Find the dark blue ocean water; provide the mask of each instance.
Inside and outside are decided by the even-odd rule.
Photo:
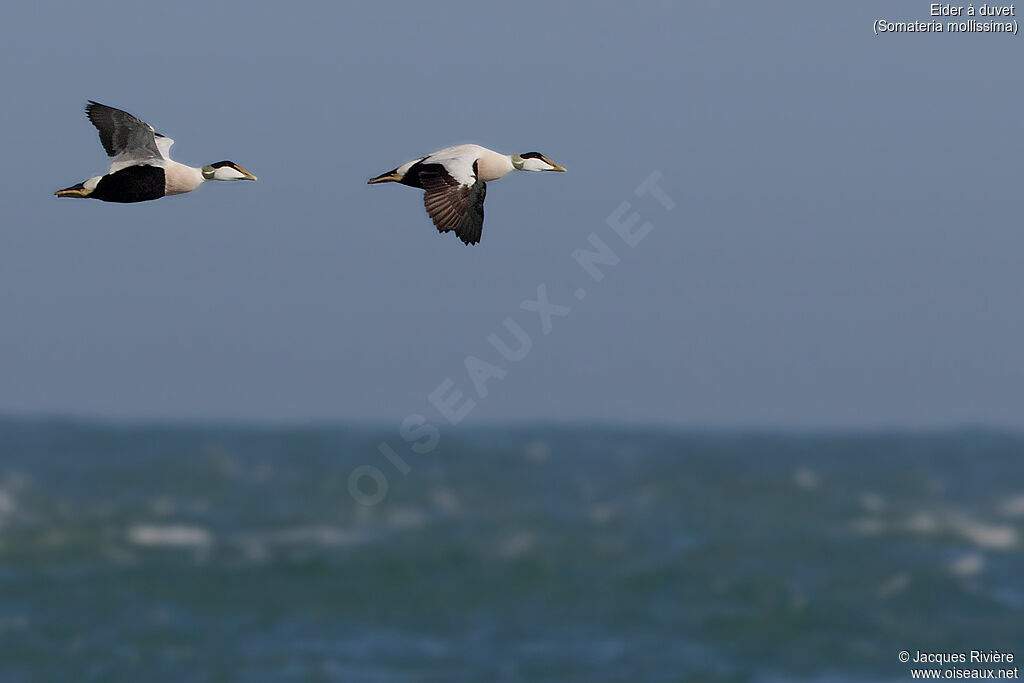
[[[401,475],[375,449],[381,439],[403,443],[387,428],[118,427],[61,422],[0,421],[0,681],[758,681],[909,681],[898,651],[996,649],[1024,654],[1024,437],[986,433],[833,435],[718,434],[586,427],[451,430],[429,456],[402,451],[412,470]],[[354,467],[375,465],[388,476],[388,497],[371,508],[354,502],[347,481]]]

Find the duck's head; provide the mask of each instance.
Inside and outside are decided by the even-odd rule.
[[[515,169],[527,171],[552,171],[565,172],[565,168],[551,161],[542,154],[538,152],[529,152],[521,154],[516,154],[512,155],[512,163]]]
[[[203,167],[201,169],[204,180],[219,180],[224,181],[247,180],[256,181],[258,178],[233,162],[229,161],[221,161]]]

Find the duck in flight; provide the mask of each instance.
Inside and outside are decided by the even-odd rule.
[[[57,197],[91,198],[109,202],[130,203],[157,199],[165,196],[190,192],[207,180],[258,180],[255,176],[231,161],[221,161],[197,169],[169,159],[169,149],[175,141],[154,131],[153,127],[128,113],[90,100],[85,109],[87,116],[98,131],[101,142],[111,161],[110,168],[106,175],[94,177],[55,193]]]
[[[567,170],[537,152],[507,155],[473,144],[466,144],[443,149],[421,158],[410,161],[388,172],[370,179],[369,184],[396,182],[424,190],[424,203],[427,212],[440,232],[454,231],[466,245],[479,243],[484,216],[483,205],[486,193],[486,183],[498,179],[515,170],[528,171],[563,171]]]

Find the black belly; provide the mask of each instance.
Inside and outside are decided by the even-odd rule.
[[[89,197],[109,202],[130,203],[157,199],[163,197],[165,193],[165,174],[163,168],[147,165],[137,165],[127,167],[116,172],[102,177]]]

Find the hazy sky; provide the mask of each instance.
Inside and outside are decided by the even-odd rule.
[[[399,420],[413,411],[445,424],[427,397],[446,379],[477,403],[463,424],[506,419],[588,419],[724,426],[946,426],[978,423],[1024,427],[1024,233],[1019,209],[1024,117],[1020,38],[1002,35],[873,35],[877,18],[928,20],[928,2],[772,3],[324,3],[313,6],[259,0],[240,3],[10,5],[0,26],[4,94],[0,282],[0,412],[156,418]],[[89,98],[129,110],[177,140],[173,157],[194,166],[230,158],[261,177],[258,183],[208,184],[191,195],[135,205],[56,199],[52,192],[105,170],[105,155],[81,108]],[[470,141],[508,152],[541,151],[570,170],[564,174],[515,174],[489,187],[482,244],[470,248],[432,228],[417,190],[396,185],[366,186],[366,179],[436,148]],[[572,257],[594,234],[614,250],[620,261],[596,284]],[[632,249],[606,223],[624,201],[654,228]],[[521,307],[542,284],[552,304],[571,307],[543,335],[541,315]],[[523,360],[506,362],[486,339],[493,333],[515,347],[506,317],[531,338]],[[654,171],[675,207],[634,191]],[[482,400],[467,374],[466,357],[478,372],[493,372]]]

